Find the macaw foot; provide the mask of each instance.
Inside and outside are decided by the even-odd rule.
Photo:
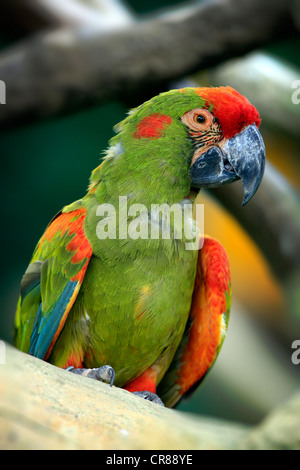
[[[136,391],[132,393],[140,397],[155,403],[164,407],[165,406],[161,399],[159,398],[157,394],[147,391]]]
[[[112,386],[114,382],[115,377],[115,373],[114,369],[110,366],[106,365],[99,368],[88,369],[82,368],[77,368],[77,369],[72,366],[66,368],[65,370],[72,372],[72,373],[80,375],[97,380],[107,382]]]

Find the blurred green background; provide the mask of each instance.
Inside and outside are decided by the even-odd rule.
[[[2,218],[1,231],[2,260],[0,301],[1,305],[0,337],[10,342],[12,338],[15,305],[19,294],[20,281],[29,261],[35,245],[49,221],[63,206],[81,197],[86,191],[91,170],[97,166],[113,132],[112,127],[123,118],[127,110],[124,104],[114,101],[70,115],[51,119],[0,132]],[[258,422],[275,405],[285,399],[299,387],[300,366],[291,363],[291,341],[300,338],[300,330],[293,330],[290,335],[280,336],[280,328],[272,328],[273,321],[280,325],[289,314],[285,294],[280,284],[271,271],[263,255],[235,220],[209,195],[205,195],[206,213],[209,220],[205,221],[207,227],[213,230],[213,221],[216,216],[223,221],[213,235],[221,240],[229,254],[233,276],[233,307],[228,336],[217,364],[198,391],[188,400],[181,403],[179,409],[250,423]],[[267,156],[288,180],[295,189],[299,189],[299,149],[300,133],[287,131],[266,118],[266,124],[262,124],[262,133],[266,139]],[[300,38],[274,41],[260,53],[270,55],[285,70],[291,70],[300,80]],[[132,0],[127,2],[135,13],[142,15],[152,13],[157,9],[176,5],[183,2],[157,0],[145,1]],[[204,84],[227,84],[228,74],[222,83],[222,71],[207,70],[195,78]],[[2,49],[16,40],[14,35],[9,35],[7,31],[0,36],[0,44]],[[235,87],[243,93],[242,80],[240,90],[238,82]],[[300,109],[299,104],[296,111],[299,123]],[[263,109],[257,104],[259,111],[263,114]],[[273,77],[265,86],[269,87]]]

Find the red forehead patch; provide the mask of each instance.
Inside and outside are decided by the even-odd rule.
[[[143,119],[138,125],[135,132],[134,131],[133,137],[137,139],[145,138],[152,139],[157,139],[161,137],[163,133],[163,131],[167,126],[171,124],[172,120],[170,116],[155,113],[148,116]]]
[[[244,127],[253,124],[260,125],[261,120],[257,110],[246,98],[228,85],[227,87],[209,88],[199,88],[194,91],[206,100],[207,108],[211,105],[213,106],[212,112],[217,118],[221,126],[224,138],[230,138],[242,131]]]

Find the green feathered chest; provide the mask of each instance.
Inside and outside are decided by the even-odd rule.
[[[163,354],[161,367],[165,370],[168,366],[181,340],[189,312],[194,284],[196,261],[190,252],[185,259],[168,260],[166,256],[158,256],[144,257],[141,253],[137,253],[134,259],[117,260],[114,267],[97,258],[92,259],[82,287],[82,295],[85,312],[89,319],[91,359],[86,361],[89,367],[95,367],[107,363],[114,367],[116,374],[116,385],[122,385],[141,373]]]
[[[116,384],[121,386],[135,377],[156,361],[161,376],[168,367],[182,337],[189,313],[194,283],[198,251],[189,249],[187,237],[191,236],[186,225],[184,232],[184,212],[181,204],[180,217],[171,216],[164,219],[163,207],[159,217],[155,212],[148,214],[149,237],[141,238],[142,226],[133,218],[128,219],[129,223],[136,222],[135,231],[128,226],[127,238],[98,239],[96,253],[91,260],[82,287],[80,295],[89,324],[89,333],[90,350],[85,360],[87,366],[96,367],[108,363],[116,370]],[[185,222],[191,224],[190,214]],[[182,235],[179,234],[182,226]]]

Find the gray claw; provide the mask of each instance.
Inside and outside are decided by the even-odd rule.
[[[111,387],[113,385],[115,378],[115,373],[114,369],[110,366],[108,364],[97,369],[93,369],[91,370],[95,370],[96,376],[97,379],[102,381],[109,382]]]
[[[113,385],[115,378],[115,373],[114,369],[110,366],[106,365],[99,368],[88,369],[82,368],[75,369],[73,366],[67,367],[66,370],[78,375],[80,375],[97,380],[103,381],[105,382],[109,382],[111,387]]]
[[[132,392],[136,395],[142,398],[150,401],[164,407],[165,406],[161,399],[159,398],[157,394],[147,391],[138,391],[136,392]]]

